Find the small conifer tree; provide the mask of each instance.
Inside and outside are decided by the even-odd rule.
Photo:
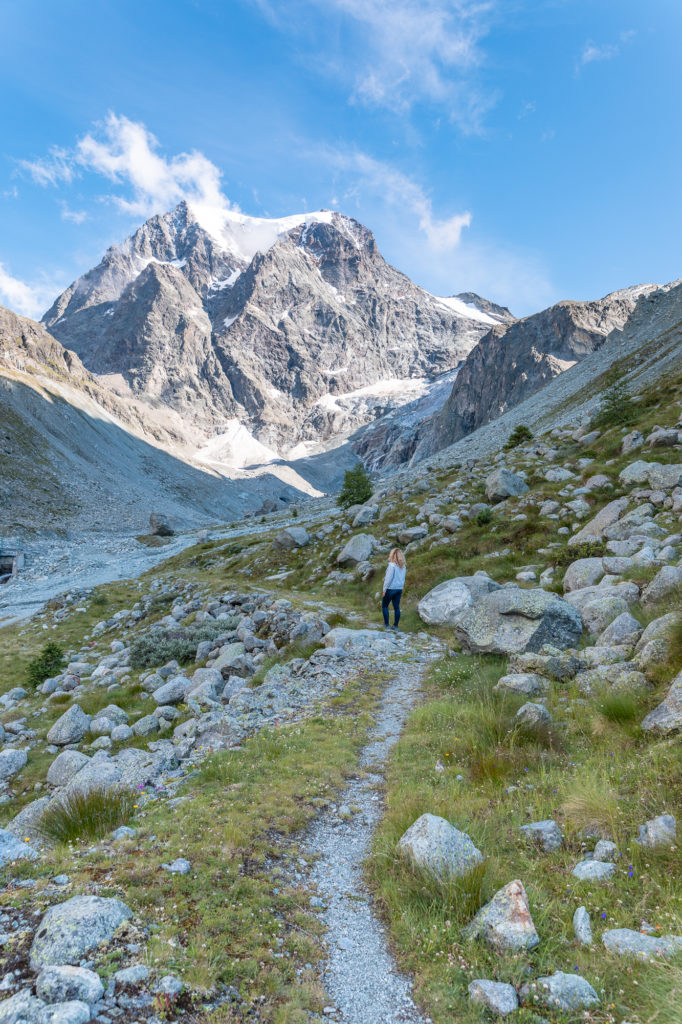
[[[369,476],[361,462],[354,467],[346,471],[342,488],[337,499],[337,504],[344,509],[357,504],[364,504],[371,496],[373,492],[373,487]]]

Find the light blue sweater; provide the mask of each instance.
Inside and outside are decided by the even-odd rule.
[[[389,562],[384,579],[383,588],[384,591],[391,590],[401,590],[404,588],[406,573],[406,568],[401,568],[393,562]]]

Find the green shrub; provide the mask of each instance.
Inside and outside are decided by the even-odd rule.
[[[54,801],[43,814],[37,826],[40,835],[48,841],[64,843],[75,841],[82,838],[92,840],[100,838],[129,820],[134,815],[136,795],[131,789],[116,789],[94,788],[85,792],[76,792]]]
[[[357,504],[363,504],[372,496],[373,488],[370,478],[361,462],[354,467],[346,471],[342,488],[337,498],[337,504],[344,509]]]
[[[626,426],[630,424],[637,418],[639,410],[633,400],[625,384],[622,380],[613,383],[603,395],[600,404],[599,410],[591,425],[597,428],[617,426]]]
[[[298,508],[296,507],[295,506],[292,510],[292,518],[298,518],[299,514]]]
[[[608,552],[604,541],[594,540],[596,541],[585,541],[573,546],[568,546],[556,550],[552,555],[552,562],[555,567],[562,567],[567,566],[578,559],[607,556]]]
[[[28,683],[35,688],[42,684],[45,680],[55,675],[60,671],[64,658],[64,649],[54,641],[48,641],[42,649],[40,654],[29,663],[27,671]]]
[[[213,640],[222,634],[230,631],[237,623],[236,618],[213,623],[192,624],[185,627],[179,626],[166,629],[158,626],[136,636],[130,644],[130,663],[132,668],[146,668],[161,665],[174,659],[181,664],[194,661],[197,645],[203,640]]]
[[[518,424],[510,434],[508,440],[504,446],[504,450],[511,450],[526,441],[532,440],[533,435],[530,429],[525,424]]]
[[[487,508],[479,511],[476,516],[476,524],[479,526],[483,526],[489,524],[492,520],[492,514],[491,509]]]
[[[641,701],[629,690],[610,690],[601,695],[597,704],[599,711],[604,718],[617,724],[625,724],[642,717]]]

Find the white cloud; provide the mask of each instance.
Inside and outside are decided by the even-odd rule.
[[[419,184],[395,168],[360,151],[354,150],[322,149],[319,154],[333,168],[349,177],[350,181],[346,186],[345,197],[350,198],[358,195],[359,186],[379,196],[389,205],[408,211],[417,221],[418,229],[423,233],[431,247],[437,251],[451,250],[459,245],[463,229],[471,225],[472,214],[467,211],[442,219],[437,218],[434,214],[431,200]]]
[[[613,59],[619,56],[621,52],[622,45],[628,43],[636,33],[632,30],[621,32],[618,43],[598,44],[592,40],[588,40],[585,44],[581,53],[580,62],[583,66],[593,62]]]
[[[46,280],[31,284],[25,282],[15,277],[0,262],[0,301],[14,311],[27,316],[37,318],[49,307],[63,286]]]
[[[19,167],[27,173],[36,183],[44,186],[51,185],[56,185],[62,182],[70,183],[78,172],[73,160],[73,154],[60,147],[54,146],[50,148],[48,156],[34,161],[26,160],[18,160]]]
[[[310,20],[304,8],[317,7],[325,18],[336,18],[353,33],[353,40],[337,53],[332,46],[333,32],[325,32],[323,52],[327,55],[326,71],[348,82],[354,102],[405,113],[415,102],[426,101],[443,106],[451,118],[467,129],[476,130],[482,114],[495,99],[479,89],[474,80],[474,72],[484,62],[480,44],[498,0],[301,0],[292,8],[291,0],[253,0],[263,13],[285,33],[299,33],[308,30]]]
[[[87,212],[83,210],[74,210],[69,207],[67,203],[63,201],[61,204],[61,219],[65,221],[79,225],[85,222],[88,218]]]

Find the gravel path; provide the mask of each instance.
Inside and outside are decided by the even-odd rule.
[[[425,1024],[429,1019],[422,1016],[412,1000],[410,980],[399,972],[390,952],[385,928],[375,915],[370,895],[363,878],[363,863],[369,852],[371,837],[382,816],[381,792],[385,762],[417,697],[426,665],[440,654],[435,646],[426,650],[410,650],[406,639],[409,660],[401,663],[384,693],[375,725],[361,757],[361,766],[367,773],[350,783],[340,798],[340,804],[359,809],[347,821],[328,813],[314,823],[305,845],[305,855],[318,858],[310,877],[324,903],[320,916],[327,929],[328,960],[324,970],[323,982],[336,1014],[326,1014],[347,1024]]]

